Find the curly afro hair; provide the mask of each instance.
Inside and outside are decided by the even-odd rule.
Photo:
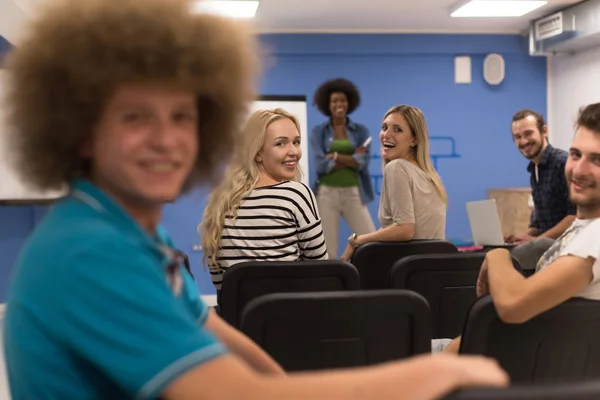
[[[320,85],[314,94],[313,103],[321,113],[328,117],[331,117],[330,104],[330,98],[332,93],[337,92],[341,92],[346,95],[348,103],[348,109],[347,114],[352,113],[360,104],[360,94],[356,86],[351,81],[341,78],[329,80]]]
[[[259,69],[257,45],[253,35],[236,22],[210,14],[192,14],[190,0],[53,0],[45,5],[31,23],[24,39],[6,58],[7,86],[6,106],[9,126],[14,129],[10,138],[17,169],[27,183],[41,190],[59,189],[74,178],[89,176],[89,168],[79,155],[81,146],[89,141],[109,98],[119,85],[130,83],[162,83],[195,92],[198,100],[200,149],[194,170],[185,185],[185,190],[207,179],[214,183],[222,168],[223,163],[231,154],[249,105],[254,98],[254,83]]]

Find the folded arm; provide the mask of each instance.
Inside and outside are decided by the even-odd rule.
[[[315,162],[315,167],[317,175],[322,175],[327,174],[333,171],[336,167],[336,163],[333,159],[326,156],[326,151],[323,146],[323,131],[320,126],[316,126],[312,130],[309,141],[310,149],[311,153],[314,158]]]
[[[336,166],[335,164],[334,170],[345,168],[351,168],[361,170],[367,167],[369,159],[368,149],[362,146],[358,147],[353,155],[349,155],[330,153],[326,154],[326,157],[336,161]]]

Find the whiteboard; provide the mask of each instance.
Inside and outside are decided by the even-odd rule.
[[[3,114],[4,107],[0,107],[0,201],[24,201],[31,202],[52,200],[66,195],[66,189],[62,191],[51,191],[41,192],[30,187],[25,184],[15,169],[12,161],[7,139],[10,133]],[[296,116],[299,122],[302,136],[301,147],[303,155],[300,161],[300,165],[302,172],[302,183],[309,184],[307,109],[306,96],[262,96],[251,105],[251,112],[261,109],[267,109],[282,108]],[[0,69],[0,98],[3,102],[5,91],[5,72]]]
[[[309,186],[309,163],[308,144],[309,140],[308,133],[307,111],[306,96],[262,96],[251,105],[251,112],[261,109],[270,109],[281,108],[295,116],[300,124],[301,144],[302,156],[299,163],[302,173],[302,177],[301,182]]]

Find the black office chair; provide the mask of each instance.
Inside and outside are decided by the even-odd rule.
[[[596,380],[575,383],[563,384],[523,385],[518,385],[503,389],[487,388],[465,389],[457,391],[443,398],[443,400],[596,400],[600,399],[600,381]]]
[[[366,243],[357,247],[350,262],[357,267],[359,272],[362,289],[384,289],[389,287],[389,277],[393,263],[410,255],[424,254],[447,253],[455,253],[459,251],[454,244],[448,241],[442,240],[414,240],[406,242],[372,242]]]
[[[480,268],[485,258],[485,253],[457,253],[455,254],[431,254],[408,256],[394,263],[390,276],[390,287],[394,288],[412,290],[422,295],[428,302],[430,306],[432,319],[432,338],[454,338],[460,335],[470,308],[476,300],[476,285]],[[517,260],[513,258],[516,268],[521,270]]]
[[[359,290],[358,272],[354,266],[346,262],[337,260],[325,261],[310,261],[283,262],[248,262],[236,264],[225,271],[219,300],[220,316],[233,326],[239,327],[240,317],[244,306],[253,299],[259,296],[272,293],[305,292]]]
[[[247,305],[242,315],[241,330],[259,345],[288,371],[312,370],[364,366],[431,352],[430,318],[428,305],[420,295],[409,291],[397,290],[363,291],[271,294],[257,298]]]
[[[600,302],[582,299],[572,299],[521,324],[509,324],[500,320],[491,298],[487,296],[478,300],[470,311],[465,325],[459,353],[468,354],[482,354],[496,359],[509,374],[512,382],[537,383],[555,383],[571,382],[587,379],[600,379]]]

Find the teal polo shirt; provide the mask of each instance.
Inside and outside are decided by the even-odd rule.
[[[113,200],[90,182],[78,181],[72,187],[70,195],[53,206],[28,240],[17,261],[8,295],[4,337],[8,377],[13,400],[32,399],[82,400],[95,399],[156,399],[170,383],[190,369],[224,354],[226,350],[204,326],[209,310],[201,300],[193,279],[173,254],[171,241],[164,230],[158,229],[155,235],[148,234]]]

